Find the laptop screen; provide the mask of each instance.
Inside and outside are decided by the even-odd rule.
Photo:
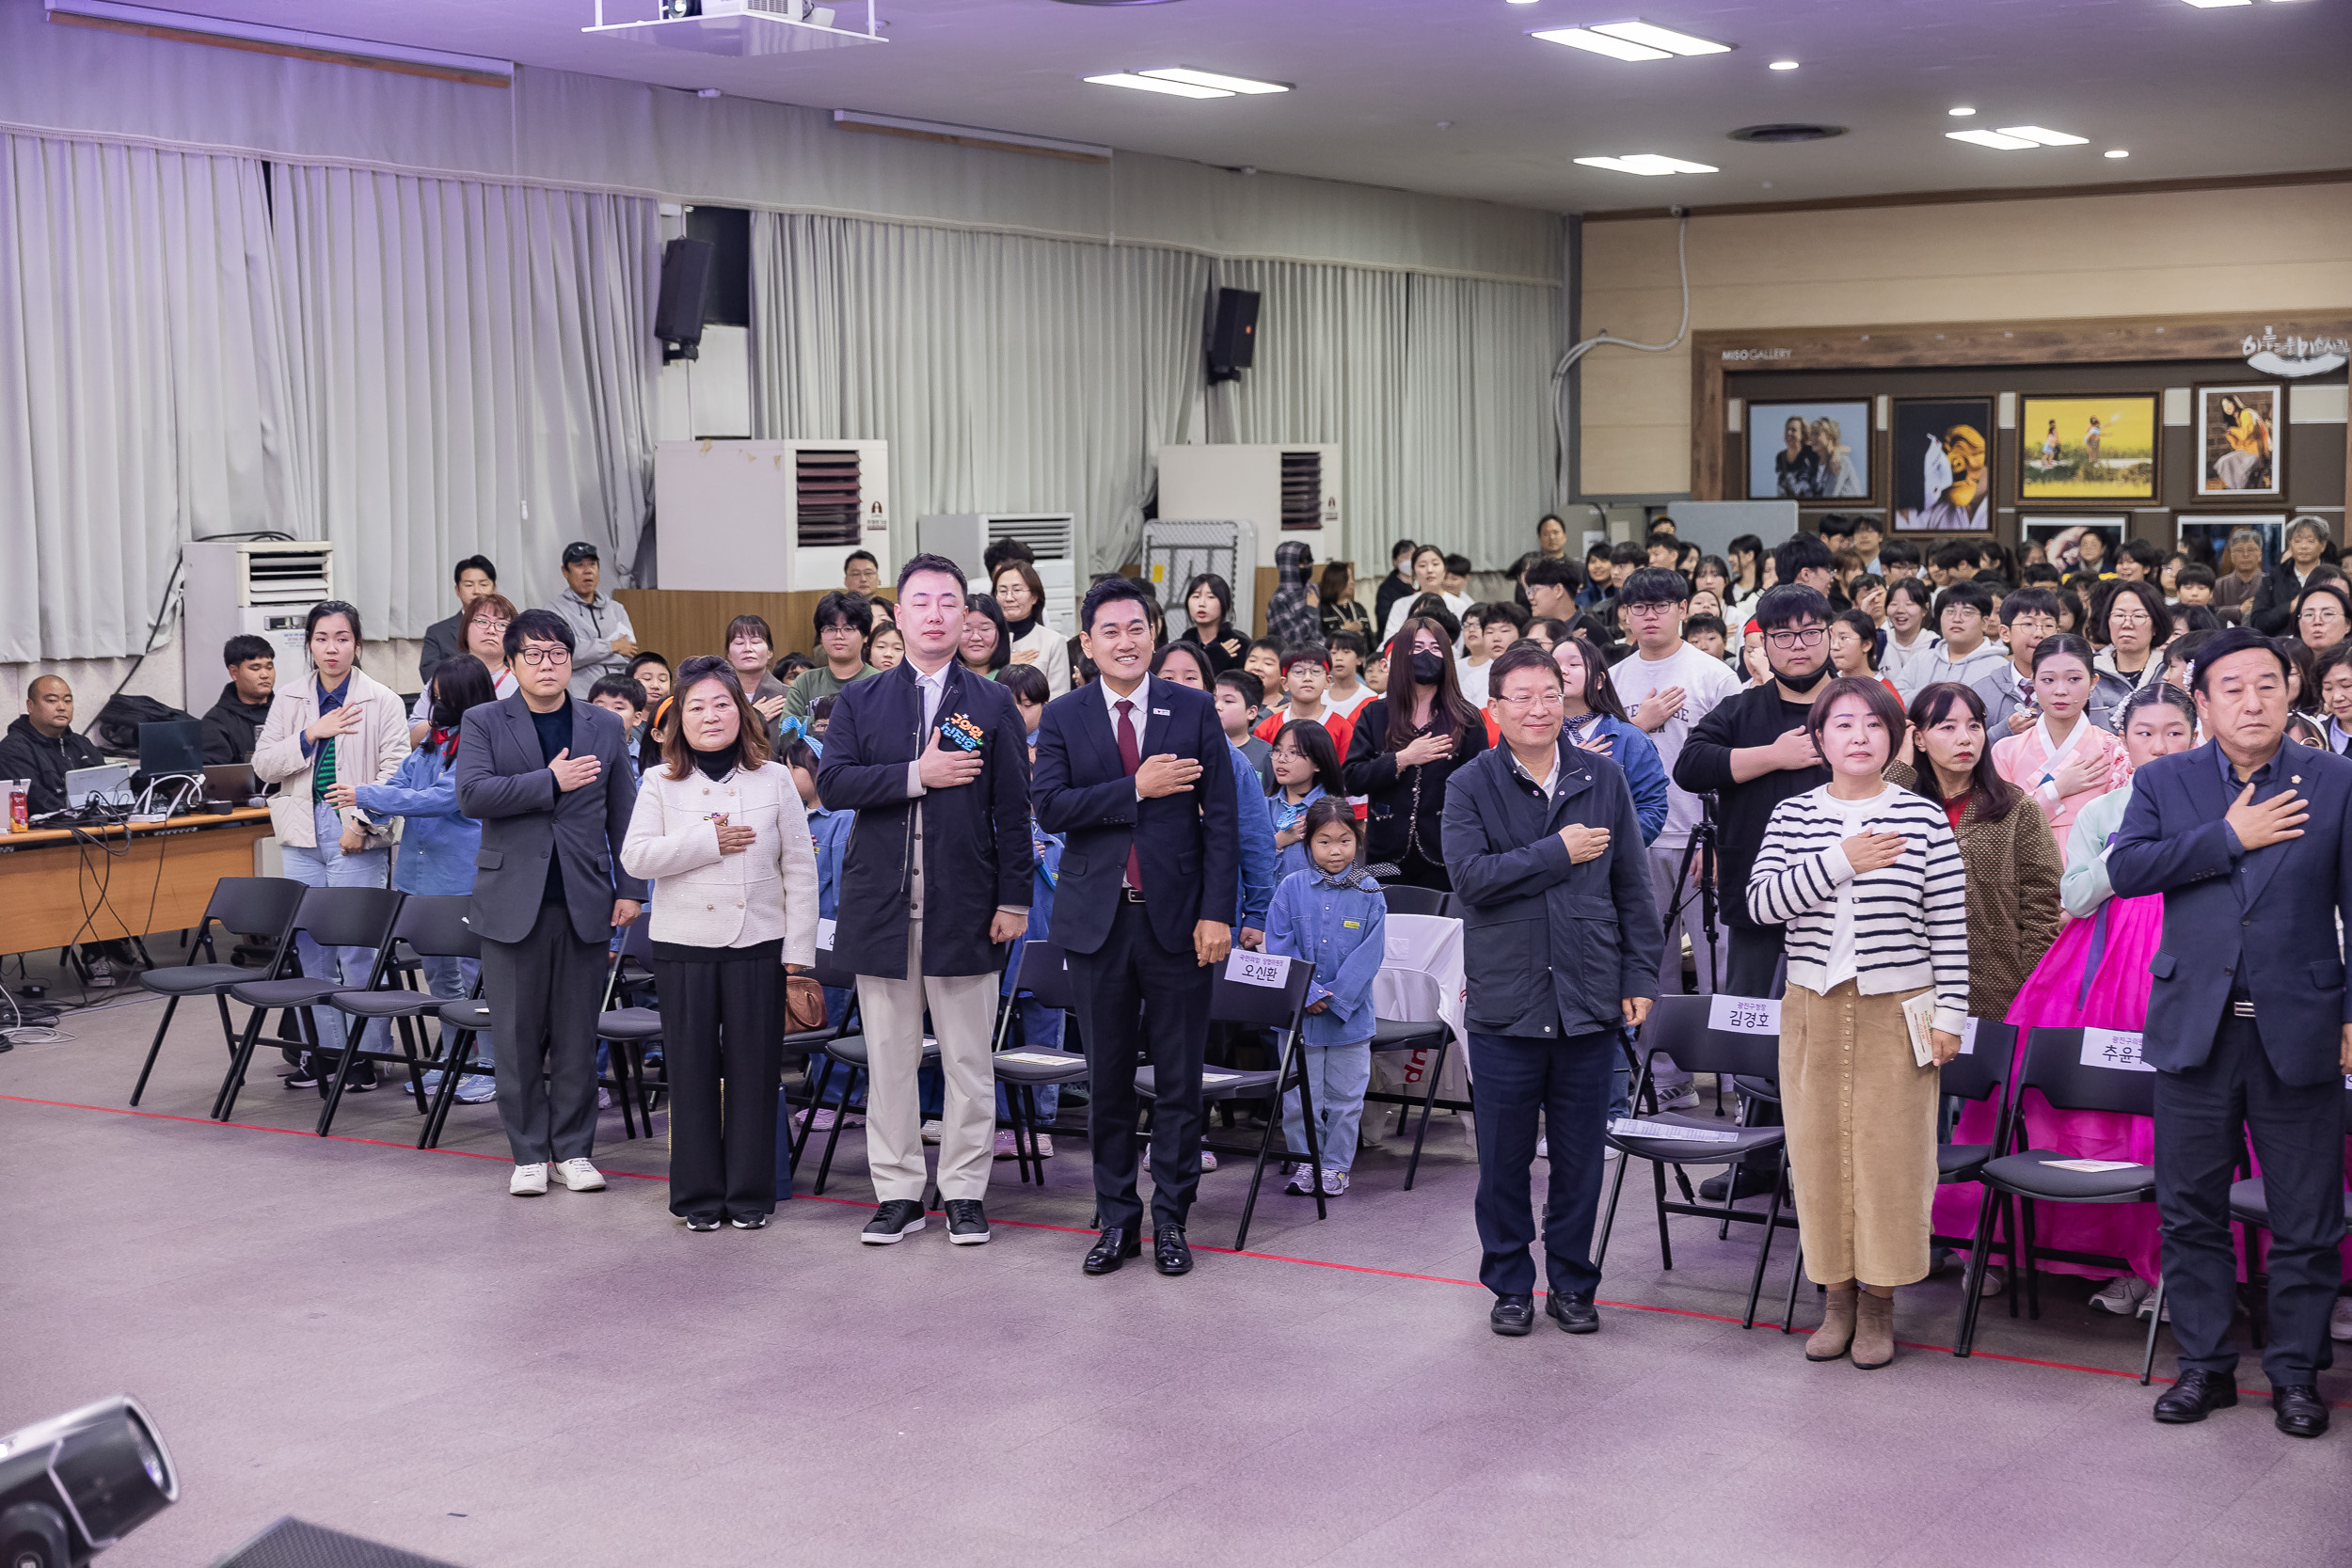
[[[199,774],[204,767],[201,721],[190,720],[138,724],[139,771],[151,778],[175,774]]]

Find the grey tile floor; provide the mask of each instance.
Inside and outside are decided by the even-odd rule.
[[[120,1115],[160,1005],[135,1001],[70,1018],[71,1043],[21,1045],[0,1062],[0,1431],[117,1390],[149,1403],[184,1475],[183,1500],[105,1557],[110,1568],[204,1562],[284,1512],[470,1565],[1338,1563],[2180,1564],[2352,1561],[2346,1429],[2314,1444],[2277,1434],[2261,1400],[2186,1430],[2150,1421],[2135,1328],[2088,1311],[2089,1282],[2052,1277],[2039,1323],[1988,1312],[1975,1360],[1946,1354],[1960,1304],[1953,1276],[1903,1293],[1899,1362],[1875,1375],[1808,1363],[1776,1326],[1738,1327],[1756,1233],[1675,1220],[1675,1269],[1662,1271],[1639,1169],[1610,1257],[1600,1336],[1491,1336],[1470,1205],[1475,1164],[1459,1125],[1440,1124],[1411,1194],[1398,1147],[1362,1157],[1356,1188],[1318,1225],[1306,1199],[1266,1196],[1248,1257],[1205,1250],[1192,1277],[1080,1275],[1089,1205],[1084,1143],[1066,1138],[1041,1194],[998,1164],[993,1245],[951,1249],[938,1227],[890,1250],[857,1245],[861,1203],[794,1199],[766,1232],[689,1235],[666,1212],[663,1146],[602,1130],[608,1193],[512,1200],[493,1107],[457,1108],[445,1152],[413,1151],[414,1108],[389,1089],[349,1101],[331,1142],[308,1135],[318,1101],[259,1078],[230,1128],[203,1120],[224,1057],[212,1019],[183,1008],[140,1115]],[[1204,1180],[1194,1239],[1230,1242],[1248,1173],[1238,1161]],[[848,1133],[831,1197],[865,1197],[862,1139]]]

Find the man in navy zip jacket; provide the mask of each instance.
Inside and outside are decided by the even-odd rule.
[[[1066,837],[1056,900],[1056,942],[1066,951],[1090,1077],[1089,1117],[1101,1233],[1083,1266],[1089,1275],[1108,1274],[1141,1250],[1135,1077],[1138,1040],[1149,1057],[1156,1089],[1152,1134],[1154,1265],[1163,1275],[1184,1275],[1193,1266],[1184,1229],[1200,1175],[1202,1064],[1215,973],[1230,952],[1237,894],[1239,827],[1231,752],[1210,695],[1147,674],[1153,648],[1145,595],[1132,580],[1111,577],[1089,588],[1079,612],[1083,649],[1102,678],[1045,705],[1039,725],[1033,792],[1039,826]]]
[[[2153,1408],[2158,1422],[2192,1422],[2236,1402],[2237,1349],[2229,1337],[2236,1286],[2229,1194],[2249,1133],[2268,1205],[2269,1336],[2263,1359],[2279,1428],[2293,1436],[2318,1436],[2329,1423],[2315,1374],[2332,1362],[2328,1322],[2342,1275],[2346,1076],[2352,1074],[2352,1008],[2336,922],[2352,923],[2352,761],[2286,741],[2288,660],[2273,641],[2247,628],[2225,628],[2199,652],[2192,682],[2207,744],[2142,768],[2106,863],[2118,896],[2165,895],[2163,939],[2149,966],[2152,980],[2141,1057],[2154,1070],[2155,1182],[2162,1230],[2163,1280],[2179,1348],[2179,1378]]]

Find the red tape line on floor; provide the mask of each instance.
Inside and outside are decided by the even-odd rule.
[[[213,1118],[0,1094],[0,1101],[68,1109],[212,1127],[280,1133],[317,1139],[319,1134],[298,1128],[216,1121]],[[1484,1289],[1478,1281],[1357,1264],[1199,1244],[1197,1251],[1392,1278]],[[1971,1358],[2136,1380],[2137,1374],[2126,1370],[1978,1350]],[[1652,1304],[1595,1298],[1597,1306],[1735,1324],[1740,1317]],[[505,1157],[460,1149],[437,1148],[416,1151],[412,1144],[331,1133],[321,1140],[469,1158],[506,1164]],[[1041,1222],[992,1218],[990,1223],[1075,1235],[1093,1235],[1091,1229]],[[793,1200],[821,1202],[864,1209],[873,1207],[864,1200],[802,1194]],[[605,1175],[666,1182],[666,1175],[607,1169]],[[1898,1340],[1903,1348],[1949,1354],[1951,1346]],[[2256,1399],[2267,1398],[2265,1391],[2241,1387],[2240,1394]],[[2333,1401],[2333,1407],[2352,1409],[2352,1401]],[[2156,1384],[2175,1381],[2157,1376]]]

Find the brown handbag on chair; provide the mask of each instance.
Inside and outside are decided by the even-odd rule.
[[[800,1033],[821,1029],[826,1023],[826,1002],[822,986],[812,976],[787,974],[785,979],[785,1006],[787,1032]]]

